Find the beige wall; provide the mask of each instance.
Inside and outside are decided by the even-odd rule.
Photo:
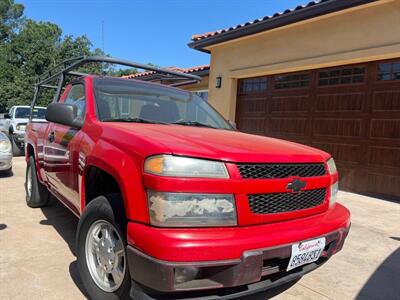
[[[377,2],[352,9],[291,25],[241,39],[210,47],[211,55],[211,64],[209,88],[209,102],[226,117],[231,120],[235,120],[237,79],[241,78],[303,70],[389,58],[400,57],[400,0],[382,0]],[[220,89],[215,88],[215,80],[216,76],[222,76],[222,85]]]
[[[207,90],[209,85],[209,76],[204,76],[203,78],[202,76],[201,82],[197,83],[198,84],[193,84],[181,86],[179,88],[190,91]]]

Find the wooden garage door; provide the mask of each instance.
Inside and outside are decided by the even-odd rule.
[[[243,79],[239,81],[238,89],[236,121],[241,131],[285,139],[317,147],[331,153],[336,160],[341,177],[340,189],[400,200],[400,59],[374,62],[356,65],[349,65],[332,68],[263,77]]]

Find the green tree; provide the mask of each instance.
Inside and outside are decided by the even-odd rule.
[[[30,104],[32,100],[34,89],[34,84],[38,80],[39,76],[44,74],[58,64],[66,59],[74,57],[93,55],[105,55],[100,49],[92,49],[92,45],[89,39],[85,36],[79,36],[75,38],[69,34],[62,39],[62,31],[60,27],[55,24],[48,22],[37,22],[23,17],[23,6],[15,3],[9,0],[0,0],[0,33],[2,38],[0,41],[0,112],[4,111],[14,105]],[[109,65],[101,64],[90,64],[81,68],[79,71],[90,73],[100,74],[103,72],[112,70]],[[46,105],[51,99],[51,91],[46,91],[40,98],[39,105]]]
[[[108,73],[111,76],[119,77],[128,75],[135,74],[138,72],[136,68],[127,68],[125,69],[110,69]]]
[[[13,0],[0,0],[0,97],[3,90],[3,94],[7,94],[7,88],[2,85],[13,78],[13,74],[17,68],[8,62],[11,60],[11,52],[9,46],[9,42],[12,37],[18,30],[23,21],[23,16],[24,6],[20,4],[15,4]],[[0,98],[0,106],[0,112],[5,110],[7,100]]]
[[[82,56],[105,56],[101,49],[93,49],[93,45],[85,35],[76,37],[70,35],[62,36],[62,29],[56,24],[49,22],[39,22],[23,17],[24,6],[16,3],[12,0],[0,0],[0,112],[5,111],[14,105],[29,105],[33,99],[34,85],[40,76],[44,76],[48,71],[64,60]],[[136,73],[136,68],[119,69],[104,63],[92,63],[81,67],[78,71],[93,74],[105,74],[115,76],[121,76]],[[45,90],[39,99],[38,105],[47,105],[55,91]],[[58,83],[55,79],[53,84]]]
[[[57,61],[60,62],[67,59],[75,57],[88,56],[104,56],[105,54],[101,49],[97,48],[92,51],[92,44],[89,39],[85,36],[80,36],[74,39],[72,35],[67,35],[61,42],[57,56]],[[96,74],[100,74],[108,70],[111,67],[105,64],[93,63],[81,67],[78,71],[85,73]]]
[[[22,18],[24,10],[24,6],[21,4],[15,4],[14,0],[0,0],[0,41],[4,41],[8,39],[13,32],[17,29],[21,22],[23,18]]]
[[[5,82],[1,82],[0,98],[4,106],[10,107],[14,105],[30,103],[33,96],[33,86],[36,80],[37,76],[45,72],[48,68],[56,63],[57,52],[60,42],[61,30],[56,24],[41,22],[36,22],[28,19],[22,26],[19,32],[15,34],[6,46],[9,52],[9,56],[6,64],[10,67]]]

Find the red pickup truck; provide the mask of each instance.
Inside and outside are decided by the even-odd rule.
[[[26,129],[26,202],[31,207],[41,207],[47,204],[51,193],[80,219],[76,236],[76,251],[81,279],[90,299],[144,299],[173,298],[230,299],[265,290],[297,279],[321,265],[341,249],[350,227],[350,212],[337,202],[338,175],[333,158],[323,151],[291,142],[239,132],[206,102],[194,94],[174,87],[136,80],[89,75],[73,71],[87,63],[99,62],[116,63],[148,69],[169,78],[179,77],[191,81],[199,79],[195,76],[105,57],[88,57],[68,61],[62,65],[62,71],[52,71],[36,85],[33,108],[43,89],[52,88],[56,90],[54,100],[46,109],[46,122],[31,120]],[[68,76],[75,77],[61,92]],[[50,85],[56,79],[58,84]]]

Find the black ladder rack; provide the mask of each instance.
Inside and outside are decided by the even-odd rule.
[[[176,86],[198,82],[202,79],[198,76],[174,71],[158,67],[110,57],[100,56],[90,56],[86,57],[82,56],[65,60],[48,71],[43,75],[39,77],[35,86],[34,99],[33,97],[32,107],[34,106],[39,92],[39,88],[49,88],[57,90],[53,98],[56,102],[59,98],[67,75],[77,77],[88,76],[89,74],[73,71],[89,63],[102,63],[113,64],[137,68],[149,71],[153,71],[163,76],[161,80],[184,80],[186,81],[171,84],[170,86]],[[58,82],[57,86],[49,84],[54,80],[58,78]]]

